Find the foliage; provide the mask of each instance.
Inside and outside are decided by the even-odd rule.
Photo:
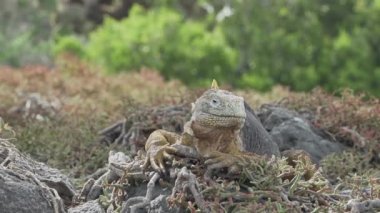
[[[243,0],[223,2],[208,0],[191,2],[179,1],[153,2],[147,10],[134,5],[128,17],[119,22],[109,18],[95,31],[91,33],[86,53],[92,62],[98,62],[113,72],[136,70],[143,66],[157,69],[167,78],[175,77],[190,85],[201,85],[210,78],[216,78],[238,87],[266,90],[277,84],[290,86],[291,89],[301,91],[310,90],[319,85],[330,91],[348,87],[358,91],[366,91],[375,95],[380,94],[376,83],[380,80],[379,47],[379,27],[375,24],[380,21],[378,1],[352,0],[333,2],[276,1],[270,2],[260,0],[252,1]]]
[[[13,142],[19,149],[28,152],[36,159],[57,168],[65,169],[67,173],[74,177],[81,177],[87,174],[91,173],[104,166],[110,150],[116,148],[123,151],[123,147],[108,147],[96,142],[96,130],[100,129],[105,124],[104,119],[95,116],[87,120],[76,120],[72,118],[68,119],[56,120],[41,122],[33,120],[29,120],[25,122],[25,126],[18,126],[17,131],[17,139]]]
[[[0,69],[0,115],[8,125],[0,120],[0,136],[4,138],[16,138],[11,141],[23,152],[29,153],[36,159],[47,163],[52,166],[69,171],[71,175],[76,177],[91,173],[104,165],[108,156],[108,151],[112,149],[123,150],[122,147],[109,147],[98,142],[98,131],[116,120],[121,119],[138,106],[146,104],[174,103],[182,98],[180,94],[185,88],[177,82],[164,83],[163,79],[153,71],[143,70],[139,73],[127,74],[121,74],[116,77],[105,77],[70,56],[66,56],[57,61],[58,66],[54,72],[46,67],[26,67],[22,69],[14,69],[4,68]],[[11,125],[17,135],[13,135],[13,131],[10,127]]]
[[[238,67],[241,71],[241,80],[237,83],[241,86],[265,89],[277,84],[287,85],[296,90],[309,90],[319,85],[331,91],[341,88],[349,87],[359,91],[367,91],[375,95],[380,94],[377,84],[380,80],[379,69],[379,44],[380,28],[376,23],[380,22],[380,9],[378,1],[355,0],[337,1],[283,1],[242,0],[229,2],[235,14],[225,19],[222,24],[225,33],[232,47],[240,50],[240,61]]]
[[[70,52],[104,67],[110,72],[118,72],[136,70],[145,67],[156,69],[167,79],[176,78],[189,85],[204,86],[209,79],[216,78],[235,87],[267,90],[277,84],[288,86],[293,90],[304,91],[320,86],[330,91],[348,87],[356,91],[365,91],[376,96],[380,94],[377,84],[380,80],[379,50],[380,46],[379,37],[380,7],[378,1],[361,0],[327,1],[304,2],[299,0],[289,1],[240,0],[236,1],[199,0],[195,1],[141,1],[129,4],[100,1],[93,6],[69,1],[59,4],[54,0],[10,1],[6,0],[0,10],[0,47],[0,63],[15,66],[40,63],[52,64],[52,52],[56,56],[62,53]],[[104,17],[107,13],[119,20]],[[122,15],[118,13],[123,7],[127,7]],[[99,26],[93,32],[94,24]],[[80,34],[74,36],[73,31]]]
[[[18,69],[0,68],[0,115],[8,125],[0,124],[1,136],[7,138],[17,138],[13,142],[23,152],[29,153],[35,158],[60,169],[71,170],[73,175],[80,176],[91,173],[95,169],[103,166],[110,148],[97,142],[97,132],[101,129],[118,120],[138,114],[136,109],[142,110],[150,106],[156,106],[189,102],[202,91],[196,91],[192,92],[180,83],[176,81],[166,81],[155,71],[144,69],[137,73],[121,73],[110,76],[105,76],[95,69],[86,65],[77,59],[69,55],[64,55],[57,59],[55,69],[42,66],[31,66]],[[260,104],[269,100],[273,100],[288,94],[281,90],[265,95],[259,95],[255,93],[240,92],[246,97],[249,103]],[[138,115],[140,122],[152,118]],[[12,126],[17,135],[5,130]]]
[[[110,147],[98,142],[97,132],[115,121],[148,109],[158,109],[143,106],[169,105],[191,100],[183,99],[193,92],[178,82],[166,82],[154,71],[142,70],[138,73],[123,73],[107,76],[67,55],[57,60],[55,71],[43,66],[27,67],[20,69],[0,68],[0,114],[5,122],[0,122],[0,138],[7,138],[23,152],[29,153],[35,158],[70,173],[74,177],[82,177],[105,165],[108,151],[112,149],[127,151],[120,147]],[[327,93],[322,90],[316,90],[307,94],[297,94],[284,91],[280,87],[279,92],[271,93],[267,96],[258,95],[256,91],[236,91],[252,103],[259,105],[288,95],[286,106],[301,111],[309,110],[314,117],[311,124],[330,133],[336,140],[353,147],[343,152],[326,157],[312,178],[307,171],[314,171],[315,165],[302,160],[295,166],[290,166],[285,159],[257,161],[257,164],[247,167],[237,180],[227,181],[219,178],[212,186],[205,183],[200,191],[212,209],[221,210],[225,207],[231,211],[256,209],[277,212],[295,211],[309,209],[344,211],[348,199],[353,198],[361,201],[374,199],[380,196],[378,159],[380,139],[378,131],[380,123],[379,100],[355,95],[349,91],[342,92],[339,97]],[[29,95],[39,93],[42,108],[34,108]],[[136,115],[141,119],[135,121],[156,121],[165,117]],[[52,114],[50,111],[50,105],[56,107]],[[176,194],[179,202],[182,198],[180,194]],[[332,186],[326,182],[326,178],[331,181]],[[190,209],[194,203],[187,203]]]
[[[155,204],[166,200],[170,208],[180,207],[179,212],[199,212],[305,212],[341,212],[365,208],[370,212],[376,210],[379,202],[380,188],[378,175],[368,174],[361,175],[351,174],[338,182],[331,184],[321,172],[323,168],[317,168],[310,158],[300,152],[290,159],[285,157],[279,158],[260,158],[245,167],[240,174],[230,174],[225,171],[214,171],[211,176],[202,163],[197,162],[194,158],[190,160],[183,157],[176,159],[170,166],[170,176],[162,176],[158,173],[152,172],[152,168],[142,169],[146,156],[140,152],[133,160],[127,163],[108,161],[118,166],[109,167],[109,170],[119,174],[114,183],[102,185],[103,192],[100,198],[103,208],[113,210],[140,209],[151,206],[150,210],[158,208]],[[159,195],[158,199],[153,195],[164,191],[169,192],[169,196],[163,199]],[[85,201],[89,196],[88,190],[82,190],[82,197],[79,201]],[[89,184],[84,184],[83,189],[92,188]],[[352,203],[352,201],[361,202],[362,207]],[[150,176],[139,174],[149,172],[154,173]],[[96,182],[105,180],[101,177]],[[116,155],[112,154],[109,159]],[[126,203],[131,205],[122,205]],[[365,212],[361,210],[357,212]]]
[[[354,148],[353,150],[348,150],[342,153],[330,156],[323,160],[322,164],[325,170],[325,174],[332,179],[343,178],[353,173],[364,174],[370,171],[378,168],[380,148],[380,132],[378,131],[380,127],[380,103],[378,98],[367,99],[363,96],[355,96],[352,91],[346,90],[342,91],[339,97],[331,95],[320,89],[315,89],[311,94],[307,94],[295,96],[290,96],[286,105],[301,111],[307,110],[316,116],[312,121],[313,125],[328,132],[338,141]]]
[[[58,56],[65,53],[74,54],[80,57],[83,57],[84,54],[83,45],[79,39],[73,35],[68,35],[70,36],[62,36],[57,38],[56,41],[56,42],[53,48],[54,55]]]
[[[171,10],[166,8],[152,9],[147,11],[138,6],[134,6],[131,11],[129,17],[119,22],[111,18],[107,18],[102,26],[90,34],[88,44],[85,50],[85,54],[88,59],[93,62],[108,68],[109,72],[115,72],[137,70],[144,66],[159,70],[165,78],[177,78],[188,84],[199,85],[203,85],[208,84],[210,79],[215,78],[219,78],[226,81],[233,77],[230,72],[234,66],[236,58],[236,52],[227,45],[220,28],[216,28],[211,31],[207,30],[207,26],[199,22],[188,20],[183,20],[180,14]],[[57,45],[58,52],[65,51],[69,51],[73,48],[73,44],[78,44],[67,38],[59,41]],[[77,47],[73,52],[78,52]]]
[[[27,65],[25,64],[37,63],[50,64],[50,42],[41,42],[37,43],[37,45],[30,42],[33,39],[30,33],[25,33],[27,34],[22,34],[17,36],[12,39],[1,34],[0,35],[0,45],[2,49],[0,53],[0,63],[14,66]]]
[[[322,160],[321,165],[323,169],[323,174],[333,183],[337,183],[341,179],[350,178],[353,174],[365,176],[375,175],[377,170],[379,172],[379,165],[373,162],[372,157],[354,149],[350,150],[346,150],[341,153],[335,153],[328,156]]]
[[[7,139],[11,137],[14,137],[15,136],[15,132],[9,124],[5,123],[3,119],[2,118],[1,116],[0,119],[0,138],[7,138]]]
[[[50,1],[34,0],[30,1],[20,0],[6,0],[1,2],[0,13],[0,44],[1,48],[0,55],[0,64],[5,64],[14,66],[18,66],[30,64],[51,64],[51,54],[50,52],[52,43],[51,39],[52,27],[49,21],[50,20],[55,7],[55,1]]]
[[[315,114],[315,119],[313,123],[316,127],[325,129],[332,133],[339,141],[346,142],[348,145],[359,148],[364,148],[369,152],[374,151],[376,156],[379,152],[380,148],[380,133],[378,130],[380,127],[380,105],[379,100],[374,98],[370,99],[365,99],[364,96],[356,96],[349,90],[345,90],[341,93],[341,97],[336,97],[327,93],[320,89],[316,89],[310,94],[290,98],[288,104],[297,109],[307,109],[311,111]]]

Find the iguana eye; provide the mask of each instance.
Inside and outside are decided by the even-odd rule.
[[[216,105],[220,102],[216,99],[212,99],[211,101],[212,105]]]

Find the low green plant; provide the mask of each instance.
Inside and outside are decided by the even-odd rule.
[[[25,126],[18,126],[16,130],[16,139],[14,143],[18,149],[31,155],[35,159],[46,163],[53,167],[65,170],[70,173],[73,177],[82,177],[95,171],[99,168],[104,167],[108,157],[108,152],[115,147],[101,144],[97,141],[97,131],[108,124],[103,119],[99,118],[77,119],[70,117],[63,119],[57,119],[43,122],[34,120],[26,121]],[[116,149],[120,151],[124,150],[121,146]]]
[[[236,63],[236,52],[226,44],[222,31],[217,27],[209,31],[206,24],[190,20],[184,20],[180,14],[167,8],[158,8],[146,10],[138,6],[134,6],[131,11],[129,17],[120,21],[115,20],[110,18],[106,18],[104,24],[89,35],[89,40],[84,52],[86,58],[90,61],[103,66],[107,71],[111,73],[134,70],[138,70],[142,67],[147,67],[159,70],[165,78],[177,78],[188,84],[197,85],[204,85],[209,83],[210,79],[215,78],[226,81],[231,79],[233,76],[231,72],[234,68]],[[83,54],[78,41],[71,37],[58,39],[55,49],[57,53],[67,51],[80,55]]]
[[[79,40],[79,38],[73,35],[70,35],[66,36],[61,36],[56,39],[55,44],[53,47],[53,52],[55,56],[59,56],[59,55],[67,53],[74,54],[80,57],[83,57],[84,53],[83,43]]]
[[[351,0],[339,1],[309,1],[295,0],[290,2],[286,1],[275,1],[270,3],[263,1],[239,0],[225,4],[233,10],[233,14],[225,19],[221,24],[226,37],[232,47],[239,50],[239,67],[241,71],[241,80],[237,81],[238,86],[266,90],[277,84],[289,86],[292,90],[301,91],[308,91],[319,85],[329,91],[335,91],[342,88],[350,88],[356,91],[364,91],[379,97],[380,92],[378,84],[380,80],[379,47],[380,28],[375,24],[380,22],[380,1]],[[213,5],[218,4],[211,0]]]
[[[20,66],[30,64],[40,63],[45,64],[49,64],[51,61],[51,53],[50,55],[51,41],[37,41],[34,43],[30,41],[34,39],[30,32],[27,32],[16,36],[12,38],[10,38],[0,33],[0,44],[1,48],[0,55],[0,65],[3,64],[14,66]]]
[[[28,1],[22,0],[4,0],[1,2],[0,13],[0,65],[20,66],[32,64],[51,64],[52,59],[51,50],[52,41],[51,38],[53,27],[51,23],[51,19],[56,8],[56,0],[49,1],[35,0]]]

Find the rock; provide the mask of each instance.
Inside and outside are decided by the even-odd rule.
[[[9,206],[8,199],[12,201],[12,204],[21,211],[12,211],[8,208],[9,212],[24,212],[21,210],[30,208],[30,203],[34,206],[39,206],[44,207],[44,202],[51,202],[55,205],[47,205],[51,208],[55,207],[56,210],[63,211],[63,203],[70,205],[75,192],[74,187],[71,183],[68,177],[64,175],[57,169],[52,168],[40,162],[34,160],[28,156],[19,152],[15,147],[15,146],[6,140],[0,139],[0,171],[5,174],[10,174],[7,176],[12,176],[19,179],[14,179],[10,178],[6,179],[0,179],[4,194],[0,198],[0,206]],[[41,200],[38,196],[42,196],[46,201]],[[33,208],[25,212],[32,212],[34,207]],[[44,212],[46,211],[39,210],[38,212]],[[26,190],[24,194],[22,190]],[[10,189],[16,189],[15,191]],[[39,203],[40,200],[43,203]]]
[[[6,213],[38,213],[45,212],[47,213],[54,212],[54,207],[52,201],[49,197],[45,195],[45,191],[42,187],[37,184],[33,182],[32,178],[30,178],[22,174],[13,172],[13,171],[1,168],[0,171],[0,206],[1,212]]]
[[[311,123],[297,112],[282,107],[274,106],[265,106],[259,111],[258,115],[261,120],[263,125],[272,137],[274,141],[278,144],[280,151],[283,151],[293,149],[299,149],[304,150],[310,154],[314,162],[319,162],[324,157],[335,152],[340,152],[344,150],[345,146],[332,140],[327,134],[311,125]]]
[[[105,211],[99,203],[99,201],[97,200],[92,200],[72,208],[68,209],[68,213],[105,213]]]

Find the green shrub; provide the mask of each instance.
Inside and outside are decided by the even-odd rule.
[[[144,66],[159,70],[166,78],[174,77],[179,79],[186,83],[197,85],[208,83],[211,78],[225,79],[226,80],[231,77],[231,72],[234,68],[236,59],[236,52],[228,46],[220,29],[216,28],[209,32],[204,24],[188,20],[183,20],[180,14],[166,8],[151,9],[147,11],[138,6],[133,6],[129,17],[121,21],[117,21],[109,18],[106,19],[104,24],[95,31],[91,33],[86,51],[86,55],[89,60],[100,64],[107,68],[109,72],[116,72],[133,70],[137,70]]]
[[[108,147],[97,142],[97,136],[96,131],[107,125],[101,118],[79,118],[73,118],[43,122],[33,121],[26,121],[25,126],[17,126],[15,129],[17,133],[16,138],[13,142],[20,151],[28,153],[37,160],[49,164],[50,166],[62,169],[69,173],[74,177],[82,177],[87,174],[91,174],[96,170],[104,166],[110,150],[115,149],[122,151],[127,151],[121,147],[110,146]]]
[[[0,54],[0,65],[3,64],[14,66],[20,66],[28,64],[50,64],[51,60],[50,48],[51,48],[51,41],[42,41],[30,42],[34,39],[31,33],[26,32],[26,33],[21,34],[11,38],[0,33],[0,45],[1,49]]]
[[[267,89],[276,84],[288,85],[293,90],[309,90],[317,86],[321,86],[331,91],[346,87],[359,91],[366,91],[376,95],[380,95],[380,91],[378,86],[380,65],[379,61],[380,55],[379,48],[380,26],[375,23],[380,23],[380,1],[351,0],[339,1],[304,1],[300,0],[290,1],[274,1],[270,2],[260,1],[242,0],[231,3],[234,12],[232,16],[225,19],[222,24],[224,32],[231,46],[239,50],[240,63],[238,67],[242,67],[242,80],[237,82],[241,86],[259,89]]]
[[[35,0],[31,1],[21,0],[5,0],[1,2],[0,13],[0,65],[22,66],[28,64],[51,64],[51,48],[52,42],[51,38],[52,30],[52,26],[50,22],[50,18],[55,10],[55,1],[47,1]]]
[[[66,53],[69,53],[74,54],[80,57],[83,57],[84,55],[84,51],[82,42],[75,36],[71,35],[70,36],[66,36],[58,37],[55,43],[53,48],[53,52],[55,56]]]
[[[60,40],[57,49],[74,52],[105,67],[110,73],[133,70],[137,70],[144,66],[157,69],[167,78],[177,78],[190,85],[204,85],[211,77],[235,86],[268,90],[274,85],[280,84],[289,86],[293,90],[304,91],[319,86],[334,91],[347,86],[357,91],[366,91],[376,95],[380,95],[378,84],[380,80],[380,44],[379,40],[380,34],[380,1],[355,0],[335,1],[279,1],[241,0],[228,2],[212,0],[190,2],[185,0],[175,1],[170,0],[151,3],[147,10],[135,5],[127,18],[119,21],[108,18],[101,26],[90,34],[87,46],[82,52],[75,40],[70,41]],[[229,6],[233,13],[226,13],[224,18],[220,18]]]

